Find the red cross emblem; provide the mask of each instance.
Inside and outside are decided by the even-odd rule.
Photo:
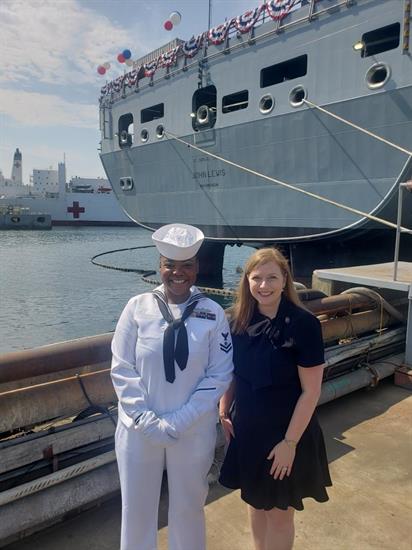
[[[74,218],[78,219],[80,217],[79,214],[85,212],[85,208],[79,206],[79,202],[77,201],[73,201],[73,205],[67,208],[67,212],[72,213]]]

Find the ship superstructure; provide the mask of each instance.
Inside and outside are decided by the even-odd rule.
[[[358,245],[353,239],[379,239],[377,251],[384,249],[382,242],[393,243],[394,231],[354,211],[344,210],[262,178],[259,173],[365,213],[395,222],[399,183],[412,177],[411,156],[311,106],[322,107],[408,151],[412,142],[412,67],[409,38],[410,0],[318,1],[271,1],[170,50],[149,63],[137,64],[131,72],[104,87],[100,101],[101,159],[119,202],[136,222],[153,229],[174,220],[199,225],[212,242],[282,242],[290,253],[312,256],[317,243],[349,249],[341,257]],[[412,227],[412,200],[410,192],[405,199],[403,226]]]
[[[21,185],[23,184],[22,173],[22,155],[19,149],[17,148],[14,154],[13,160],[12,173],[11,178],[12,182],[16,184]]]
[[[13,155],[13,160],[10,178],[6,178],[0,169],[0,198],[12,197],[24,194],[29,193],[32,187],[24,184],[22,176],[22,152],[17,147]]]

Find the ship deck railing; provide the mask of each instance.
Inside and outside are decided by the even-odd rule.
[[[355,0],[309,0],[307,4],[296,10],[293,10],[284,17],[274,20],[269,16],[266,10],[262,9],[260,15],[251,29],[243,34],[233,26],[230,26],[225,42],[218,46],[218,51],[210,53],[209,48],[214,46],[207,37],[208,31],[203,32],[203,45],[195,55],[192,61],[183,65],[182,61],[185,57],[182,51],[178,50],[176,65],[173,70],[165,70],[160,67],[161,73],[157,78],[142,76],[138,78],[138,86],[140,90],[153,85],[157,82],[181,71],[198,66],[200,62],[208,62],[220,56],[234,51],[245,44],[244,36],[250,45],[271,36],[278,35],[292,28],[305,23],[309,23],[322,16],[339,12],[341,8],[349,8],[356,4]],[[134,86],[128,89],[124,84],[125,77],[129,72],[115,80],[122,82],[121,89],[117,92],[113,90],[106,96],[101,95],[101,107],[106,107],[125,98],[135,90]],[[255,35],[255,31],[268,22],[273,22],[273,28],[261,34]],[[142,79],[148,80],[142,87],[139,84]],[[137,67],[135,63],[134,70],[142,69],[143,65]],[[234,39],[239,41],[234,44],[229,43]]]

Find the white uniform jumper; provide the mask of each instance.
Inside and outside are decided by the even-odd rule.
[[[213,459],[216,439],[217,403],[230,384],[232,368],[232,346],[228,324],[221,307],[192,287],[188,304],[199,298],[198,304],[185,322],[189,352],[186,369],[181,370],[175,362],[175,379],[173,383],[166,381],[163,357],[163,335],[167,326],[153,293],[138,295],[128,302],[118,322],[112,344],[112,379],[119,401],[119,419],[115,439],[122,494],[122,517],[121,550],[156,550],[158,509],[163,469],[168,468],[169,511],[168,518],[170,550],[205,550],[204,505],[208,490],[207,475]],[[157,417],[165,419],[174,430],[175,439],[160,431],[142,432],[134,422],[147,411],[152,411]],[[155,289],[160,296],[163,292],[163,285]]]

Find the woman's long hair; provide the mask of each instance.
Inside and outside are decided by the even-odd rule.
[[[294,285],[287,259],[277,248],[262,248],[253,253],[247,261],[239,283],[234,304],[228,311],[231,322],[231,326],[233,334],[240,334],[246,331],[252,318],[255,308],[257,302],[250,292],[248,277],[253,270],[262,265],[273,261],[279,266],[285,278],[285,286],[283,291],[284,295],[288,300],[301,307],[301,304]]]

